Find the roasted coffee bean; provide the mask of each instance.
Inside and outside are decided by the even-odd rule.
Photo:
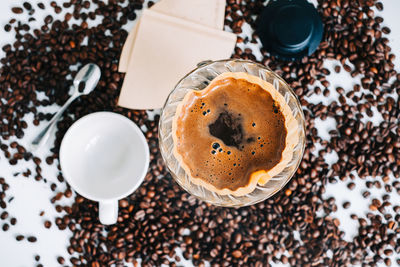
[[[4,231],[8,231],[9,227],[10,227],[9,224],[5,223],[4,223],[2,227],[3,232]]]
[[[387,27],[383,27],[382,30],[383,33],[388,34],[392,31]]]
[[[64,193],[64,195],[66,198],[70,198],[72,195],[72,193],[71,189],[67,189]]]
[[[23,5],[24,8],[29,11],[30,10],[32,9],[32,5],[28,2],[24,2]]]
[[[7,32],[11,31],[12,28],[10,24],[6,24],[4,27],[4,30]]]
[[[57,262],[62,265],[65,263],[65,259],[63,257],[59,256],[58,258],[57,256]]]
[[[355,184],[352,182],[348,184],[347,187],[351,190],[353,190],[355,188]]]
[[[0,217],[2,220],[6,220],[4,219],[8,218],[9,215],[7,211],[5,211],[1,213]]]
[[[28,241],[33,243],[37,241],[37,238],[33,236],[31,236],[27,237],[27,239]]]
[[[52,224],[50,221],[45,221],[44,224],[45,228],[50,228]]]
[[[49,15],[45,17],[44,22],[47,24],[51,24],[49,23],[53,22],[53,17],[50,15]]]
[[[19,14],[23,13],[23,9],[19,7],[14,7],[11,9],[13,13],[18,14]]]
[[[241,258],[242,256],[242,252],[239,250],[235,250],[232,252],[232,256],[235,258]]]

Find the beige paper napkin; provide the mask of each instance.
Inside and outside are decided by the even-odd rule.
[[[125,78],[119,99],[118,105],[128,108],[135,109],[154,109],[162,107],[169,93],[180,79],[187,73],[196,67],[197,63],[206,60],[215,60],[229,58],[234,48],[236,41],[236,35],[231,33],[226,32],[201,25],[193,22],[159,13],[148,9],[143,12],[140,24],[129,62],[128,71]]]
[[[184,19],[217,29],[223,30],[224,24],[225,10],[226,0],[161,0],[149,8],[166,15],[170,15],[179,18]],[[130,32],[126,40],[121,53],[119,64],[119,72],[126,72],[128,68],[130,56],[134,45],[138,27],[140,24],[140,19],[138,19],[137,23]]]

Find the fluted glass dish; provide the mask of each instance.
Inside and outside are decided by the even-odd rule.
[[[294,92],[284,80],[268,68],[260,64],[251,61],[239,60],[236,59],[232,60],[210,61],[201,64],[194,70],[180,80],[168,97],[162,111],[159,126],[159,143],[162,156],[172,176],[182,188],[191,194],[205,201],[219,206],[234,207],[244,206],[254,204],[269,198],[285,186],[297,170],[303,155],[305,144],[305,122],[304,115],[299,102]],[[225,195],[221,195],[209,190],[202,186],[193,183],[190,178],[174,155],[174,143],[172,133],[172,125],[178,104],[180,103],[188,92],[192,90],[204,90],[212,80],[219,75],[226,72],[244,72],[258,77],[274,85],[275,89],[282,95],[290,108],[294,117],[299,125],[298,129],[299,141],[293,151],[293,156],[291,160],[283,170],[283,171],[273,177],[264,185],[257,185],[255,190],[243,196]]]

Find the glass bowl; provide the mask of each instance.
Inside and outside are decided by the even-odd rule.
[[[284,80],[268,68],[260,64],[250,61],[232,59],[234,60],[223,60],[211,62],[200,63],[198,67],[180,80],[168,97],[162,111],[159,124],[159,143],[162,156],[172,176],[177,182],[182,187],[191,194],[205,201],[219,206],[232,207],[239,207],[254,204],[264,200],[272,196],[287,184],[296,171],[301,161],[303,155],[305,144],[305,122],[304,115],[299,102],[293,91]],[[255,190],[243,196],[225,195],[220,195],[201,186],[191,182],[190,177],[181,166],[173,153],[174,143],[172,135],[172,125],[173,119],[176,113],[176,108],[190,90],[203,90],[216,76],[226,72],[244,72],[258,77],[272,84],[284,98],[291,110],[294,117],[299,125],[298,129],[299,141],[293,151],[293,155],[292,159],[283,170],[283,171],[273,177],[263,186],[257,185]]]

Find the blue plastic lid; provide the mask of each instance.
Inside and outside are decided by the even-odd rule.
[[[310,55],[316,50],[322,39],[323,31],[323,27],[321,19],[315,7],[306,0],[271,0],[262,12],[258,25],[257,32],[265,49],[273,55],[286,60],[297,60]]]

